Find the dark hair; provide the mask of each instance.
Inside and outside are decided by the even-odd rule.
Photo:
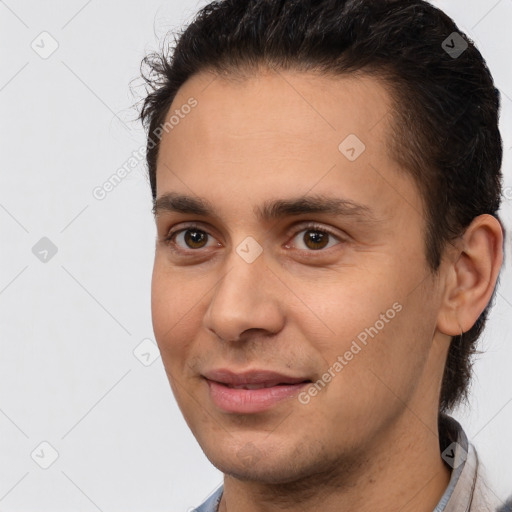
[[[212,2],[201,9],[192,22],[164,50],[146,55],[141,66],[142,75],[149,88],[139,116],[148,131],[147,161],[152,194],[156,199],[156,164],[160,142],[154,136],[165,123],[169,108],[179,88],[192,76],[202,71],[212,71],[227,77],[253,72],[261,65],[276,69],[318,72],[332,76],[360,73],[376,77],[386,86],[393,102],[389,140],[392,156],[415,180],[424,203],[426,257],[432,272],[437,273],[445,245],[461,235],[476,216],[487,213],[498,218],[501,195],[502,142],[498,127],[500,95],[483,58],[472,42],[445,13],[422,0],[226,0]],[[472,370],[472,357],[493,299],[470,330],[452,339],[444,371],[438,410],[444,412],[467,399]]]

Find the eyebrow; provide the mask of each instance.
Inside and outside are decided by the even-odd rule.
[[[275,199],[266,201],[260,206],[255,206],[254,213],[260,221],[268,221],[275,220],[289,216],[296,216],[304,214],[330,214],[336,216],[346,216],[370,222],[377,222],[373,210],[367,206],[347,199],[331,197],[321,194],[313,195],[304,195],[288,199]],[[212,204],[207,200],[203,198],[170,192],[162,195],[154,201],[152,212],[155,217],[165,212],[172,212],[202,216],[218,217]]]

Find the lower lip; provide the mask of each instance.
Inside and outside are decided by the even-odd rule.
[[[266,410],[281,401],[296,396],[302,388],[310,384],[310,382],[306,382],[295,384],[279,385],[265,388],[249,390],[245,389],[235,389],[211,380],[205,379],[209,387],[210,396],[215,405],[226,412],[237,413],[256,413]]]

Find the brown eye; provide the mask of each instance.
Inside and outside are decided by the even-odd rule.
[[[307,230],[303,237],[304,244],[309,248],[315,250],[324,248],[327,244],[329,240],[329,235],[328,233],[316,230]]]
[[[184,252],[192,250],[197,250],[215,246],[219,247],[221,245],[207,232],[191,225],[190,227],[172,232],[166,237],[165,242],[172,250]]]
[[[190,248],[195,249],[204,247],[207,240],[207,234],[203,231],[195,229],[188,229],[183,232],[184,234],[184,240],[186,245]]]
[[[294,248],[309,252],[320,251],[323,249],[327,249],[344,241],[338,237],[338,236],[328,230],[321,227],[317,227],[316,225],[310,225],[297,232],[293,238],[293,243],[292,244]]]

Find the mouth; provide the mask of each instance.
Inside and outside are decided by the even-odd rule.
[[[214,405],[224,412],[243,414],[262,412],[284,401],[297,395],[303,387],[311,383],[311,379],[303,377],[295,377],[265,370],[253,370],[242,373],[236,373],[226,369],[207,371],[203,376],[208,384],[209,396]]]
[[[206,371],[203,375],[206,379],[220,383],[232,387],[251,386],[266,387],[270,387],[278,385],[290,385],[299,383],[311,380],[305,377],[290,376],[282,373],[263,369],[254,369],[243,372],[236,372],[223,368]]]
[[[277,386],[287,386],[300,384],[304,383],[311,382],[310,380],[306,380],[294,384],[288,383],[278,383],[276,384],[268,382],[263,383],[259,384],[254,384],[234,385],[230,384],[218,383],[232,389],[237,389],[254,390],[274,387]]]

